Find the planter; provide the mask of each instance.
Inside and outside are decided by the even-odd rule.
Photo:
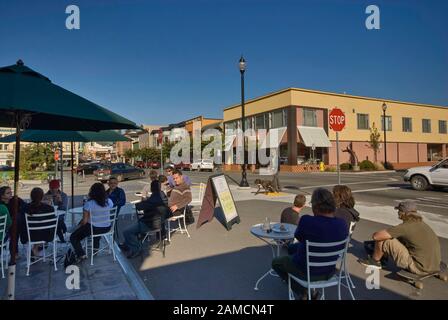
[[[354,171],[360,171],[360,166],[356,166],[354,165],[352,169]]]

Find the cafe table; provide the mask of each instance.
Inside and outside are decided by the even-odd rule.
[[[284,229],[280,229],[280,223],[270,223],[270,227],[271,231],[263,230],[263,223],[252,226],[250,230],[251,234],[267,244],[271,247],[273,259],[280,256],[280,249],[285,243],[294,239],[294,234],[297,227],[296,225],[292,224],[283,223]],[[271,267],[265,274],[258,279],[255,285],[254,290],[258,290],[258,285],[263,279],[269,275],[279,277]]]

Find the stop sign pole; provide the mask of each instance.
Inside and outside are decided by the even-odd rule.
[[[345,126],[345,119],[346,121],[345,114],[340,109],[336,108],[332,109],[329,115],[329,124],[331,129],[336,132],[336,137],[337,159],[337,167],[338,185],[342,184],[341,183],[340,168],[339,147],[339,131],[341,131]]]

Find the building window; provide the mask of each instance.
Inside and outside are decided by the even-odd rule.
[[[271,121],[271,128],[278,128],[286,126],[285,118],[285,114],[284,110],[278,110],[280,111],[276,111],[272,112]]]
[[[392,120],[391,116],[386,116],[385,120],[386,130],[384,130],[384,116],[381,116],[381,131],[392,131]]]
[[[445,120],[439,120],[439,133],[442,134],[447,134],[447,121]]]
[[[303,111],[303,125],[305,126],[316,127],[318,126],[317,121],[317,111],[313,109],[304,108]]]
[[[269,129],[270,127],[270,118],[268,113],[264,113],[266,114],[262,114],[255,116],[255,129]]]
[[[429,119],[422,119],[422,129],[423,133],[431,133],[431,120]]]
[[[369,128],[369,115],[367,114],[357,114],[357,121],[358,129],[364,130],[368,130]]]
[[[249,117],[245,119],[245,127],[246,131],[248,129],[253,129],[254,125],[253,124],[253,117]]]
[[[403,117],[402,120],[402,131],[405,132],[412,132],[412,118]]]

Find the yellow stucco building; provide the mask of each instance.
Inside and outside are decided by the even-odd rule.
[[[383,102],[387,106],[386,119],[387,160],[397,168],[408,167],[436,161],[447,156],[448,140],[447,128],[448,114],[447,107],[349,95],[294,88],[289,88],[272,93],[245,102],[246,128],[261,129],[286,128],[280,147],[283,165],[293,167],[308,161],[311,158],[332,165],[336,164],[336,135],[328,126],[328,113],[336,107],[342,110],[346,117],[346,127],[339,135],[341,151],[349,146],[355,151],[359,161],[368,160],[375,161],[375,154],[369,146],[370,129],[374,124],[381,134],[381,143],[376,161],[384,161]],[[241,105],[235,105],[224,109],[224,130],[241,128]],[[349,162],[350,158],[348,152],[340,152],[341,163]]]

